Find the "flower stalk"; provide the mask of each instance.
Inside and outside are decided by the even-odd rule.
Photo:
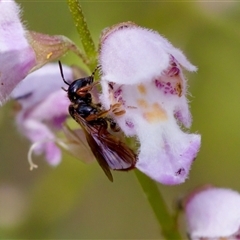
[[[87,62],[85,62],[86,64],[90,69],[92,71],[96,68],[97,62],[97,53],[95,45],[87,25],[80,3],[76,0],[68,0],[67,2],[76,27],[80,37],[83,47],[85,51]]]
[[[171,215],[167,206],[158,188],[156,183],[147,176],[138,170],[135,170],[135,174],[143,190],[152,209],[156,217],[161,229],[161,233],[164,238],[167,239],[182,239],[182,238],[178,230],[178,226],[176,226],[176,223],[173,215]]]

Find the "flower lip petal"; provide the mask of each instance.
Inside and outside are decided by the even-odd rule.
[[[199,135],[193,134],[189,135],[180,131],[174,135],[179,135],[178,137],[182,142],[177,145],[177,142],[171,142],[171,138],[169,136],[166,141],[161,148],[161,140],[155,141],[156,139],[153,132],[152,137],[153,141],[145,141],[140,138],[141,146],[140,148],[139,159],[136,165],[136,167],[150,177],[163,184],[170,185],[174,185],[183,183],[187,177],[192,163],[195,159],[197,154],[200,147],[200,143],[201,139]],[[160,146],[156,146],[157,143]],[[151,151],[149,150],[151,147]]]

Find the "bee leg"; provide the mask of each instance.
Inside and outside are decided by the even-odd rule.
[[[122,104],[119,102],[117,102],[110,106],[110,110],[108,111],[111,111],[114,115],[119,116],[123,115],[127,112],[122,108]]]
[[[102,111],[97,114],[97,118],[104,118],[105,117],[109,114],[110,110],[104,110],[106,111]]]
[[[102,111],[97,113],[91,114],[84,119],[87,121],[91,121],[99,119],[104,118],[108,115],[109,111],[110,110],[105,110],[107,111]]]
[[[84,94],[84,96],[87,92],[91,91],[94,86],[100,83],[98,80],[97,82],[95,82],[91,84],[84,87],[82,87],[75,92],[80,96]]]
[[[111,111],[114,115],[119,116],[123,115],[124,113],[125,115],[125,111],[122,106],[123,105],[120,101],[120,95],[116,97],[115,98],[112,84],[109,84],[109,92],[110,104],[111,102],[109,111]]]
[[[100,123],[100,127],[98,131],[98,134],[103,136],[106,135],[106,131],[108,128],[108,124],[106,119],[104,118],[98,118],[98,122],[97,125],[99,126]]]
[[[117,124],[113,119],[110,118],[108,119],[110,128],[113,132],[119,132],[121,130],[119,126]]]

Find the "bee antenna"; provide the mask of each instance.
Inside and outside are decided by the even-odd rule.
[[[60,88],[66,92],[68,92],[68,90],[63,87]]]
[[[100,67],[100,65],[99,65],[93,70],[95,71],[93,71],[91,76],[94,76],[97,71]]]
[[[71,84],[67,82],[64,77],[62,65],[60,61],[58,61],[59,66],[62,79],[63,79],[63,82],[69,86]],[[67,91],[64,89],[63,89],[63,90]]]

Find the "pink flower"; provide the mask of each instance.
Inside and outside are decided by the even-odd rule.
[[[68,112],[69,100],[66,93],[60,88],[65,86],[60,76],[59,68],[57,64],[48,64],[40,69],[28,75],[14,90],[10,96],[21,104],[21,109],[17,115],[16,120],[19,131],[31,141],[32,145],[31,150],[29,153],[29,160],[32,164],[31,155],[32,150],[36,154],[40,154],[45,153],[46,160],[52,165],[57,165],[61,159],[61,152],[59,148],[56,144],[58,141],[55,135],[55,132],[61,130],[65,121],[68,116]],[[64,66],[64,73],[66,78],[69,82],[73,80],[73,76],[71,68]],[[31,164],[32,168],[37,165]]]
[[[239,239],[240,233],[240,194],[237,192],[230,189],[217,188],[211,187],[212,188],[202,189],[189,196],[185,204],[185,208],[187,221],[189,232],[191,239],[230,239]]]
[[[142,28],[132,23],[126,22],[112,27],[104,32],[101,41],[101,45],[99,61],[102,73],[101,82],[103,92],[100,98],[103,104],[106,109],[112,109],[112,116],[117,122],[127,136],[136,136],[140,144],[138,151],[138,160],[136,167],[143,172],[160,183],[167,184],[178,184],[184,182],[188,175],[191,164],[195,158],[200,147],[200,135],[183,132],[179,125],[180,123],[189,128],[191,125],[191,115],[186,97],[187,91],[187,84],[182,72],[182,67],[190,71],[196,71],[196,67],[189,62],[180,50],[175,48],[164,38],[156,32]]]
[[[50,165],[55,166],[59,164],[62,156],[61,149],[65,150],[72,155],[86,163],[90,163],[95,159],[86,141],[86,139],[82,129],[71,129],[66,125],[66,121],[69,116],[68,109],[70,102],[65,91],[61,87],[68,88],[62,81],[58,64],[52,63],[46,65],[30,74],[15,88],[11,94],[11,98],[18,102],[20,105],[20,109],[17,113],[16,118],[16,123],[19,130],[32,143],[28,155],[28,160],[30,164],[30,169],[37,168],[37,165],[32,162],[32,153],[38,154],[44,154],[47,161]],[[73,75],[77,74],[80,78],[83,72],[75,68],[74,70],[69,67],[63,65],[63,70],[65,78],[70,84],[75,78]],[[56,136],[60,131],[64,134],[62,137]]]
[[[12,0],[4,1],[6,0],[0,0],[0,106],[6,100],[12,91],[20,81],[24,79],[29,73],[34,71],[50,61],[53,61],[59,58],[69,50],[73,50],[77,55],[81,55],[81,53],[74,43],[64,36],[51,36],[26,30],[20,20],[20,7]]]
[[[10,0],[6,1],[0,0],[0,105],[6,99],[14,88],[28,73],[36,64],[35,53],[32,48],[29,44],[25,36],[26,32],[23,26],[20,21],[20,9],[14,1]]]
[[[44,153],[48,162],[52,165],[57,165],[61,159],[61,155],[60,146],[80,159],[82,157],[80,151],[82,150],[83,156],[87,156],[86,162],[92,161],[93,157],[86,146],[86,140],[84,139],[80,130],[71,130],[62,125],[69,115],[68,112],[69,100],[66,93],[60,88],[64,85],[61,77],[59,67],[55,64],[44,65],[59,58],[70,50],[85,60],[82,53],[73,42],[64,36],[51,36],[40,33],[28,31],[21,22],[20,15],[20,7],[12,0],[0,0],[0,105],[10,97],[14,99],[20,103],[22,109],[18,112],[16,121],[19,131],[31,141],[32,145],[28,155],[28,159],[32,168],[37,167],[32,161],[32,151],[36,154],[40,154]],[[64,75],[70,82],[74,79],[72,69],[64,67]],[[60,130],[64,130],[65,138],[59,139],[55,134]]]

